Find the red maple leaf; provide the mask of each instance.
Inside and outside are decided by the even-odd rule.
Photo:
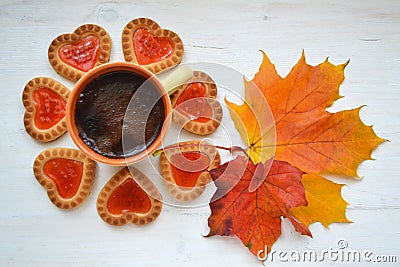
[[[310,232],[306,226],[298,221],[290,214],[290,210],[295,207],[307,205],[304,188],[301,182],[302,171],[283,161],[270,160],[264,163],[255,164],[249,159],[239,155],[233,160],[224,164],[217,168],[209,171],[217,188],[210,205],[212,213],[208,220],[210,231],[207,236],[219,235],[226,236],[237,235],[253,254],[258,255],[267,247],[267,254],[273,244],[281,234],[281,216],[288,218],[299,233],[310,236]],[[256,190],[250,192],[249,185],[255,181],[260,185]]]

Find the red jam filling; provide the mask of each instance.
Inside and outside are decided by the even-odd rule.
[[[60,196],[67,199],[72,198],[77,192],[81,183],[83,172],[83,163],[75,160],[60,158],[56,158],[48,161],[44,164],[43,168],[45,175],[51,179],[56,185],[57,190]]]
[[[150,33],[148,29],[144,28],[138,28],[133,35],[133,41],[135,52],[135,54],[139,64],[146,65],[163,60],[170,56],[174,50],[174,44],[170,38],[162,37],[157,37]]]
[[[72,44],[67,44],[61,47],[59,51],[59,56],[63,62],[71,66],[84,72],[91,70],[94,66],[98,57],[100,48],[100,43],[99,39],[95,36],[87,36]]]
[[[205,154],[197,151],[191,152],[184,152],[172,155],[170,161],[171,159],[171,168],[173,177],[177,185],[185,189],[190,189],[194,187],[200,174],[210,166],[210,161],[209,157]]]
[[[65,116],[66,110],[66,102],[60,95],[53,91],[45,87],[39,87],[33,91],[33,100],[36,110],[34,121],[37,128],[41,130],[46,130],[50,128],[56,124]]]
[[[147,213],[151,207],[151,203],[149,198],[147,194],[143,190],[132,178],[128,178],[113,191],[110,196],[107,202],[107,208],[110,213],[115,214],[121,214],[129,212],[143,213]]]
[[[207,90],[204,84],[199,82],[193,82],[195,83],[190,83],[177,100],[175,106],[178,111],[188,116],[190,120],[202,123],[208,122],[212,117],[213,113],[211,108],[204,97]]]

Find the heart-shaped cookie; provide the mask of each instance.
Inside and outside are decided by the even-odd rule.
[[[219,166],[220,164],[220,156],[215,147],[206,142],[194,141],[187,141],[166,147],[160,156],[161,173],[169,193],[178,200],[185,201],[190,201],[201,195],[205,189],[205,186],[211,181],[211,177],[207,170],[210,170]]]
[[[63,34],[55,38],[50,45],[48,51],[48,58],[51,65],[57,73],[71,80],[76,81],[80,79],[85,73],[97,66],[108,62],[110,58],[111,46],[111,39],[108,33],[100,26],[92,24],[86,24],[79,27],[71,34]]]
[[[97,201],[97,210],[100,217],[107,223],[111,225],[120,226],[129,223],[140,225],[148,224],[156,219],[160,214],[162,207],[162,199],[160,193],[148,178],[140,171],[133,167],[125,167],[118,172],[108,181],[99,194]]]
[[[183,44],[179,36],[175,33],[167,29],[163,29],[153,20],[146,18],[139,18],[131,21],[124,28],[122,35],[122,45],[125,61],[136,63],[145,67],[154,73],[162,72],[179,64],[182,59],[184,51]]]
[[[96,163],[83,154],[81,151],[67,148],[52,148],[43,151],[35,159],[33,167],[34,174],[37,180],[47,191],[48,196],[52,203],[59,208],[64,209],[71,209],[79,207],[86,199],[91,190],[95,173]]]
[[[171,96],[171,102],[174,109],[173,112],[173,121],[188,131],[200,135],[207,135],[215,131],[219,126],[222,119],[222,108],[218,100],[216,100],[217,92],[217,88],[215,83],[211,77],[205,73],[200,71],[193,71],[193,77],[186,83],[180,86]]]
[[[65,133],[67,129],[65,114],[66,114],[66,103],[69,96],[70,92],[64,85],[48,77],[38,77],[29,81],[24,88],[22,96],[22,100],[25,107],[24,124],[26,130],[29,135],[35,139],[42,142],[49,142],[59,137]]]

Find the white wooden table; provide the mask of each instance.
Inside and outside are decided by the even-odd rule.
[[[0,266],[260,266],[259,261],[249,253],[237,238],[222,237],[202,238],[208,233],[207,220],[210,213],[209,207],[183,209],[165,205],[157,221],[145,227],[128,226],[117,228],[106,225],[97,215],[95,204],[98,192],[117,169],[99,164],[92,193],[81,208],[67,212],[59,210],[50,203],[43,189],[33,177],[32,161],[41,150],[51,147],[75,147],[67,134],[53,143],[43,144],[36,142],[26,134],[23,125],[24,109],[21,100],[21,93],[26,82],[36,76],[54,77],[72,89],[73,83],[56,74],[47,61],[47,48],[52,39],[61,33],[70,32],[81,24],[94,23],[101,25],[110,33],[113,44],[111,61],[123,61],[120,33],[127,22],[136,17],[149,17],[180,34],[185,46],[184,62],[207,61],[227,65],[252,78],[261,62],[260,48],[267,52],[283,77],[297,61],[304,48],[309,64],[318,64],[328,56],[336,64],[351,60],[345,72],[346,79],[341,88],[341,94],[346,96],[333,105],[332,110],[347,109],[366,104],[360,115],[366,124],[373,124],[378,135],[392,141],[382,145],[372,155],[378,160],[363,162],[358,171],[364,179],[360,181],[338,178],[334,181],[349,183],[343,190],[344,197],[350,204],[347,215],[353,224],[333,224],[328,231],[317,223],[311,226],[314,239],[298,235],[287,220],[283,221],[283,233],[272,249],[286,251],[312,249],[318,252],[336,247],[339,239],[348,241],[348,248],[361,251],[370,250],[376,255],[397,255],[397,263],[389,263],[384,266],[397,266],[400,261],[400,213],[400,122],[400,2],[396,0],[388,1],[254,1],[136,1],[17,1],[1,0],[0,5],[0,67],[1,71],[0,110],[0,179]],[[319,264],[339,266],[346,263],[326,260]],[[288,264],[277,260],[267,265],[276,266]],[[139,169],[146,170],[145,164],[138,164]],[[301,266],[316,266],[307,262]]]

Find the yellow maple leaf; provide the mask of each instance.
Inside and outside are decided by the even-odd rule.
[[[318,175],[314,174],[304,174],[302,177],[302,183],[305,189],[308,206],[303,206],[297,207],[291,210],[291,214],[307,226],[315,222],[320,222],[327,228],[331,223],[338,222],[342,222],[346,223],[351,222],[347,218],[345,214],[348,203],[341,197],[341,190],[344,184],[337,184]]]

